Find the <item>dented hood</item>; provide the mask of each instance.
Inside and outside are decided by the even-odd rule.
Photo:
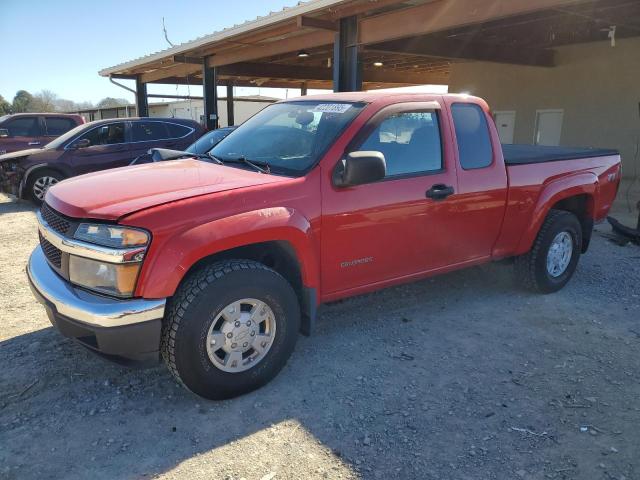
[[[133,212],[169,202],[197,196],[286,180],[286,178],[230,167],[218,165],[194,159],[186,159],[119,168],[80,176],[68,179],[50,188],[46,195],[45,200],[52,208],[69,217],[115,220]]]

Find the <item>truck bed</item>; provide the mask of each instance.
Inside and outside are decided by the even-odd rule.
[[[534,145],[516,144],[502,144],[504,160],[506,165],[517,165],[579,159],[619,155],[618,151],[614,149],[605,149],[578,147],[563,147]]]

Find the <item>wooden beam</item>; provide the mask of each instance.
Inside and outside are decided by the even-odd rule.
[[[176,63],[188,63],[192,64],[201,65],[203,60],[201,57],[197,57],[182,55],[174,55],[173,58],[173,62]]]
[[[297,22],[298,28],[312,28],[324,30],[335,31],[339,31],[339,25],[335,22],[329,20],[325,20],[317,18],[305,16],[297,16]]]
[[[202,68],[202,60],[199,65],[187,63],[188,64],[175,64],[170,67],[156,70],[141,74],[140,78],[143,83],[152,83],[165,78],[176,77],[184,77],[196,73],[201,72]]]
[[[433,38],[420,37],[416,38],[385,42],[368,46],[366,51],[376,51],[397,54],[406,54],[424,56],[435,58],[443,58],[462,59],[534,66],[555,67],[555,52],[551,49],[526,48],[520,47],[514,48],[513,46],[482,43],[475,41],[463,41],[455,39]]]
[[[238,63],[217,68],[220,77],[246,77],[260,79],[278,79],[312,81],[332,81],[333,70],[329,68],[319,67],[309,67],[264,63]],[[366,82],[403,84],[408,85],[433,84],[448,84],[448,74],[436,73],[399,72],[377,68],[364,70],[362,79]]]
[[[428,3],[370,17],[363,18],[360,22],[360,44],[369,44],[438,32],[453,28],[480,23],[492,20],[530,13],[541,10],[564,7],[581,3],[592,3],[592,0],[493,0],[489,2],[485,0],[435,0]]]
[[[218,71],[219,75],[245,77],[308,80],[331,80],[333,71],[329,68],[319,67],[306,67],[294,65],[287,65],[268,63],[256,63],[244,62],[219,67]]]
[[[305,34],[298,35],[285,39],[262,44],[252,45],[224,52],[217,53],[209,59],[209,66],[219,66],[228,65],[234,63],[250,61],[273,56],[321,46],[333,44],[334,36],[334,32],[322,30],[318,30]]]

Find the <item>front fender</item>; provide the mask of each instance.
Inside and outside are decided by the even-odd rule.
[[[581,172],[568,177],[563,177],[552,181],[545,185],[541,191],[531,217],[528,227],[524,232],[520,240],[516,253],[518,255],[526,253],[530,250],[541,227],[551,208],[560,201],[567,198],[579,195],[586,195],[592,199],[596,197],[599,188],[597,175],[589,172]],[[593,201],[587,203],[587,213],[593,219]]]
[[[280,207],[273,207],[243,213],[211,221],[177,233],[158,242],[154,238],[139,278],[136,295],[148,298],[162,298],[172,296],[188,271],[199,261],[209,256],[242,246],[271,241],[285,241],[293,248],[300,265],[303,284],[308,287],[319,288],[319,265],[310,222],[299,212],[292,208]]]

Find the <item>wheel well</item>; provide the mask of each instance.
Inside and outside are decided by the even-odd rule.
[[[47,164],[43,165],[39,165],[27,171],[22,181],[23,188],[20,193],[23,197],[26,191],[26,188],[31,178],[33,177],[34,173],[40,172],[46,170],[54,172],[66,178],[67,174],[59,169]]]
[[[219,252],[201,259],[190,268],[189,273],[205,264],[232,259],[244,259],[253,260],[263,264],[277,272],[288,281],[296,293],[302,311],[302,334],[310,335],[315,318],[316,302],[316,290],[307,288],[303,285],[301,266],[294,250],[290,243],[286,241],[269,241],[246,245]]]
[[[552,206],[551,208],[557,210],[563,210],[573,213],[578,219],[582,228],[582,253],[585,253],[588,249],[591,240],[594,222],[593,219],[593,196],[586,194],[581,194],[562,199]]]

